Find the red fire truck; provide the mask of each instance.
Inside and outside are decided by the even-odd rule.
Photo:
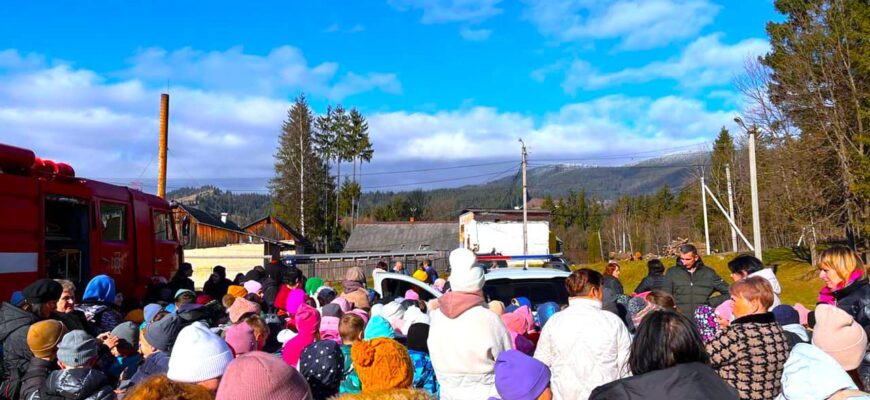
[[[7,301],[13,292],[42,277],[70,279],[77,284],[80,296],[91,277],[101,274],[112,276],[121,293],[141,296],[150,277],[157,275],[168,278],[179,266],[183,256],[182,248],[178,240],[170,204],[161,198],[129,188],[77,177],[71,165],[37,158],[32,151],[0,143],[0,300]]]

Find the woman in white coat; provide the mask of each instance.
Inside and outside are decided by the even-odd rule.
[[[551,317],[542,331],[534,357],[549,367],[552,373],[551,386],[555,399],[587,399],[595,387],[629,376],[628,362],[631,342],[629,333],[623,322],[613,313],[602,310],[602,275],[596,271],[588,269],[581,269],[573,272],[566,280],[566,284],[570,298],[569,307]]]

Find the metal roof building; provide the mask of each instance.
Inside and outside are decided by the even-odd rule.
[[[414,251],[450,251],[460,246],[459,235],[459,224],[455,222],[380,222],[360,224],[356,226],[344,248],[344,252],[391,252]]]

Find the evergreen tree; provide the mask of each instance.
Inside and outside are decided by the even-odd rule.
[[[313,128],[314,117],[304,95],[298,95],[288,112],[288,116],[283,125],[276,153],[274,167],[275,175],[269,183],[269,187],[277,217],[299,229],[301,233],[311,240],[326,235],[327,212],[321,199],[324,188],[329,190],[332,186],[324,161],[314,147]]]

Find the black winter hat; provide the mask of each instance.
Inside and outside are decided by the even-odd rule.
[[[167,314],[161,319],[146,325],[144,337],[149,344],[160,351],[169,352],[183,326],[182,321],[174,314]]]
[[[429,325],[424,323],[414,323],[409,328],[407,336],[407,344],[409,349],[427,353],[429,353],[427,342],[429,335]]]
[[[63,289],[61,285],[53,280],[49,279],[40,279],[27,286],[22,292],[25,299],[31,303],[46,303],[58,301],[62,295]]]

